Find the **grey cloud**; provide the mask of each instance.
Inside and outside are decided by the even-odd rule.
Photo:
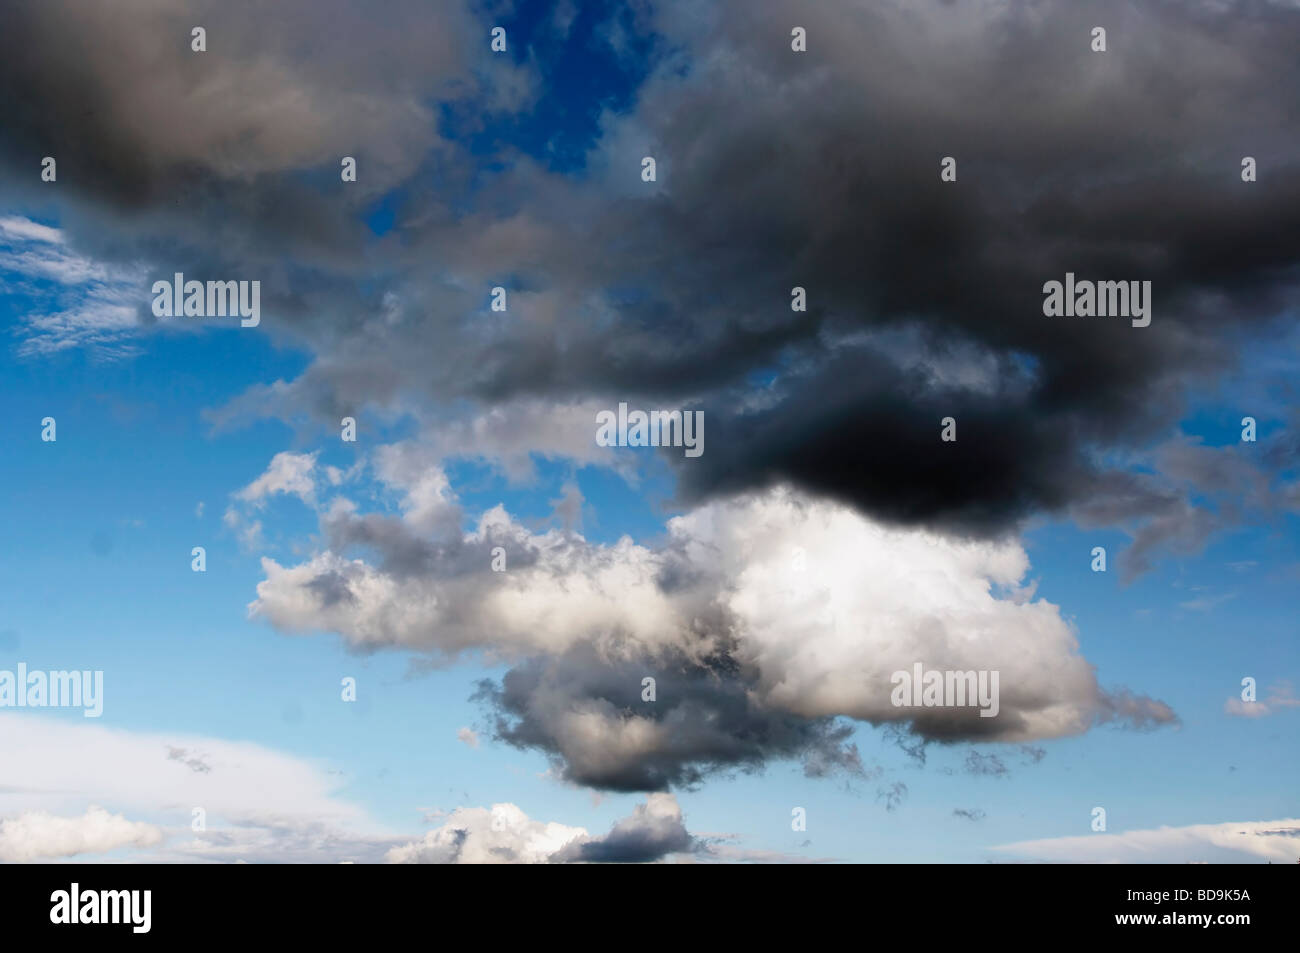
[[[996,536],[1038,513],[1103,515],[1114,472],[1099,460],[1109,450],[1143,448],[1166,433],[1189,391],[1231,368],[1243,342],[1270,334],[1295,298],[1294,265],[1300,245],[1300,151],[1286,130],[1300,68],[1293,55],[1300,11],[1280,4],[1102,3],[1084,12],[1072,4],[864,4],[821,9],[783,0],[720,4],[707,10],[646,9],[625,22],[660,32],[659,56],[630,113],[606,116],[584,178],[552,174],[507,144],[487,161],[438,138],[428,103],[441,97],[485,108],[527,108],[479,57],[481,25],[461,8],[402,3],[380,18],[341,0],[308,18],[292,3],[267,23],[209,4],[166,15],[143,3],[64,26],[59,4],[19,3],[0,56],[0,95],[19,104],[0,151],[15,171],[61,135],[74,170],[66,224],[81,246],[183,268],[263,273],[267,331],[299,339],[317,354],[310,369],[218,412],[224,423],[257,413],[331,420],[358,407],[442,416],[451,402],[641,398],[698,406],[710,419],[709,453],[677,463],[682,500],[696,501],[787,482],[892,522]],[[1065,273],[1152,280],[1157,304],[1152,327],[1134,330],[1121,320],[1043,318],[1040,286]],[[1132,573],[1163,551],[1195,548],[1232,518],[1172,502],[1157,488],[1144,493],[1154,511],[1137,514]],[[358,220],[366,190],[402,184],[393,232],[377,241]],[[333,163],[360,137],[380,153],[362,188],[339,196]],[[192,55],[176,32],[197,17],[209,20],[211,52]],[[512,290],[510,317],[484,315],[485,290],[506,275]],[[220,110],[202,110],[201,79],[247,92]],[[661,180],[649,195],[632,173],[646,148],[661,158]],[[1259,183],[1240,183],[1237,163],[1248,150],[1262,161]],[[1090,53],[1089,29],[1108,22],[1111,51]],[[810,52],[789,52],[791,22],[808,26]],[[939,182],[938,158],[958,157],[958,183]],[[938,442],[938,419],[958,418],[958,443]],[[809,313],[790,313],[789,288],[809,289]],[[754,374],[777,377],[755,407]]]
[[[534,659],[509,671],[499,684],[484,680],[474,697],[494,711],[496,737],[516,747],[539,749],[550,756],[562,777],[581,785],[618,791],[656,791],[697,785],[714,773],[761,771],[770,760],[802,759],[810,777],[840,773],[859,777],[865,773],[848,725],[829,718],[810,719],[757,706],[749,699],[747,683],[729,657],[718,657],[701,664],[679,657],[653,662],[649,659],[610,662],[585,649],[576,649],[557,658]],[[657,675],[657,701],[641,702],[641,680],[647,672]]]
[[[636,807],[633,814],[615,824],[609,833],[602,838],[572,842],[559,851],[554,860],[558,862],[639,863],[658,861],[671,854],[700,851],[704,847],[686,829],[680,808],[672,797],[652,795],[647,802]]]

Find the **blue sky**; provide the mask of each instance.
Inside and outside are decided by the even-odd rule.
[[[178,220],[152,198],[127,211],[76,180],[75,151],[49,189],[0,192],[2,466],[0,470],[0,669],[103,670],[105,713],[92,723],[78,710],[0,711],[0,734],[19,775],[0,778],[0,860],[483,860],[494,849],[559,859],[548,843],[650,844],[632,860],[967,862],[1284,859],[1284,840],[1226,833],[1300,829],[1299,695],[1295,299],[1245,266],[1238,324],[1202,322],[1191,291],[1131,351],[1153,403],[1115,410],[1131,381],[1122,353],[1083,399],[1046,386],[1056,357],[1035,326],[1021,346],[916,312],[875,317],[893,300],[874,286],[842,287],[835,242],[807,241],[796,256],[810,274],[827,263],[816,333],[772,332],[761,314],[727,300],[728,268],[761,284],[754,259],[714,237],[673,195],[715,201],[668,178],[661,200],[635,197],[642,142],[686,180],[753,142],[759,114],[736,122],[702,91],[721,68],[757,100],[809,95],[809,113],[847,108],[778,69],[745,78],[767,43],[746,32],[796,15],[773,3],[750,26],[638,4],[471,4],[447,22],[476,40],[402,106],[437,128],[430,143],[363,144],[357,196],[339,197],[335,143],[254,141],[248,168],[211,159],[211,189],[318,197],[321,221],[287,226],[278,247],[262,214],[218,201]],[[1042,484],[897,521],[892,489],[870,498],[749,447],[790,426],[774,407],[818,399],[873,420],[879,405],[836,376],[856,354],[911,369],[917,401],[1015,401],[986,363],[1007,357],[1043,391],[1015,413],[1040,421],[1077,399],[1075,462],[1125,481],[1146,512],[1083,488],[1059,459],[1052,506],[1033,495]],[[531,662],[556,665],[556,686],[604,676],[608,657],[579,672],[587,647],[663,661],[661,690],[672,699],[674,671],[706,672],[683,632],[716,609],[729,619],[723,652],[741,668],[763,755],[659,753],[672,781],[638,788],[631,742],[597,751],[536,693],[520,709],[474,697],[481,683],[506,684]],[[873,706],[869,680],[848,703],[818,653],[842,653],[841,670],[986,644],[991,660],[1044,653],[1031,687],[1003,690],[1028,729],[987,737],[927,730]],[[592,410],[625,401],[703,408],[718,467],[701,476],[668,450],[597,447]],[[265,298],[257,329],[224,318],[149,320],[152,280],[208,267],[208,277],[262,278]],[[805,597],[862,613],[827,624],[769,612],[770,566],[801,531],[841,546],[819,550]],[[504,574],[521,601],[497,601],[487,567],[458,560],[491,537],[479,521],[499,505],[546,575],[521,562]],[[910,605],[872,575],[918,551],[916,578],[948,579],[954,600]],[[710,598],[650,592],[640,571],[667,572],[682,557]],[[775,199],[770,219],[739,201],[735,234],[776,235],[790,222]],[[359,87],[381,104],[400,97],[384,70],[358,68]],[[845,459],[906,455],[886,442],[846,435]],[[678,370],[657,352],[659,328],[685,329]],[[467,829],[488,854],[446,853],[453,830]],[[312,95],[324,79],[275,45]],[[1259,707],[1234,709],[1245,676],[1258,680]],[[491,829],[491,806],[509,803],[527,817]],[[577,690],[559,706],[572,715],[605,701]],[[508,715],[534,742],[511,744],[494,729]],[[153,155],[159,195],[178,188],[164,157]],[[505,26],[509,53],[492,60],[486,30]],[[1063,714],[1040,717],[1035,699],[1059,690]],[[339,439],[340,407],[356,414],[359,440]],[[826,429],[805,407],[808,458]],[[899,320],[940,334],[896,343]],[[318,593],[344,579],[348,614]],[[505,316],[488,309],[497,282],[512,296]],[[296,462],[310,474],[306,491],[277,468]],[[1258,419],[1258,442],[1241,441],[1242,416]],[[240,138],[214,127],[214,156]],[[1107,572],[1091,571],[1093,546],[1107,547]],[[824,773],[808,768],[819,756],[845,759]],[[194,546],[206,548],[206,572],[191,571]],[[41,441],[43,418],[57,420],[57,441]],[[357,679],[356,701],[340,699],[344,677]],[[189,819],[210,804],[206,832]],[[1027,569],[999,578],[1023,554]]]

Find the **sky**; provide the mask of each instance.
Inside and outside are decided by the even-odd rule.
[[[1300,324],[1300,142],[1294,134],[1300,7],[1290,2],[844,2],[540,2],[289,0],[272,5],[130,0],[107,6],[13,0],[0,33],[0,442],[0,862],[751,863],[1296,862],[1300,857]],[[1149,318],[1048,314],[1045,284],[1079,280],[1149,282]],[[896,675],[922,671],[997,673],[997,712],[945,698],[897,700]],[[696,447],[602,439],[621,406],[700,420]],[[98,709],[17,701],[22,671],[103,673]],[[175,314],[167,284],[183,281],[257,283],[256,310]]]

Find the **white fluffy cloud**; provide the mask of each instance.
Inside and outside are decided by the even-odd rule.
[[[531,819],[514,804],[500,803],[488,808],[474,807],[457,809],[449,814],[446,821],[419,840],[391,849],[386,859],[393,863],[545,863],[571,840],[588,836],[585,829]]]
[[[268,497],[277,494],[286,494],[296,496],[311,506],[315,504],[315,483],[314,476],[317,454],[286,452],[276,454],[263,474],[235,494],[236,498],[249,504],[260,504]]]
[[[928,669],[999,670],[1003,709],[1009,717],[1000,736],[1009,741],[1053,737],[1085,731],[1097,711],[1098,689],[1090,664],[1079,654],[1074,630],[1053,603],[1034,599],[1019,588],[1030,565],[1019,543],[956,540],[918,530],[885,528],[838,504],[806,501],[791,493],[775,492],[759,498],[707,506],[673,522],[672,533],[684,543],[692,566],[717,567],[720,597],[740,626],[740,656],[760,673],[757,692],[767,705],[811,717],[841,714],[873,722],[902,720],[907,714],[890,703],[890,675],[920,662]]]
[[[28,812],[6,820],[0,818],[0,862],[26,862],[88,854],[100,854],[123,847],[145,848],[157,845],[163,840],[163,831],[155,825],[131,821],[119,814],[111,814],[99,806],[91,806],[84,815],[77,817],[61,817],[40,811]]]

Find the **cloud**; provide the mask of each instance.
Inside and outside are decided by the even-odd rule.
[[[489,808],[459,808],[449,814],[445,822],[418,841],[392,848],[387,855],[388,862],[441,864],[488,863],[650,862],[698,848],[695,839],[685,830],[679,805],[671,795],[653,794],[628,817],[616,823],[605,837],[593,838],[582,828],[532,820],[514,804],[496,804]]]
[[[1098,833],[1082,836],[1020,842],[992,848],[999,851],[1030,859],[1060,863],[1188,863],[1203,862],[1236,863],[1270,861],[1277,863],[1295,863],[1300,856],[1300,819],[1286,819],[1275,821],[1247,821],[1130,831],[1116,834]]]
[[[165,7],[149,0],[126,0],[110,13],[64,2],[20,2],[11,9],[0,90],[31,84],[44,90],[39,102],[17,101],[5,141],[11,150],[37,144],[79,173],[60,178],[60,185],[139,206],[154,205],[165,191],[188,182],[265,184],[271,175],[332,161],[337,180],[338,159],[364,142],[367,171],[357,181],[389,182],[412,171],[422,155],[437,144],[437,118],[424,96],[441,91],[466,63],[461,54],[472,24],[461,4],[444,4],[432,18],[424,5],[403,0],[393,4],[382,25],[369,18],[358,4],[329,0],[322,4],[293,2],[256,15],[207,0],[193,0]],[[204,24],[209,45],[205,54],[191,51],[191,27]],[[357,36],[370,36],[375,45],[356,45]],[[182,124],[189,131],[182,137],[171,133]],[[96,109],[81,109],[77,103],[94,102]],[[378,44],[384,55],[370,55]]]
[[[1038,764],[1046,755],[1046,750],[1040,746],[1026,745],[1022,745],[1019,749],[1024,758],[1023,764]]]
[[[751,686],[728,655],[696,663],[682,655],[615,663],[583,648],[552,658],[539,658],[515,667],[497,685],[483,681],[476,696],[495,714],[495,737],[521,749],[538,749],[550,757],[559,775],[572,782],[601,789],[631,792],[695,786],[713,773],[737,770],[759,771],[771,760],[789,759],[801,761],[808,776],[844,773],[851,777],[866,775],[849,727],[828,717],[811,718],[758,704],[749,696]],[[641,702],[642,677],[653,671],[663,688],[655,704]]]
[[[263,474],[235,494],[235,498],[243,502],[260,505],[265,499],[275,494],[284,494],[296,496],[309,505],[315,505],[315,483],[313,477],[317,454],[282,452],[276,454]]]
[[[604,402],[593,400],[554,403],[535,399],[521,399],[499,404],[474,415],[447,418],[421,436],[419,443],[431,459],[438,461],[461,459],[483,460],[498,466],[515,482],[525,482],[535,477],[535,459],[561,459],[577,465],[598,464],[619,469],[626,473],[635,469],[626,461],[621,461],[611,449],[598,446],[594,440],[596,415],[607,408]]]
[[[151,852],[132,855],[145,861],[326,861],[336,859],[377,860],[398,838],[369,817],[364,810],[337,796],[345,780],[313,763],[254,744],[185,734],[137,732],[13,713],[10,730],[0,733],[0,760],[12,772],[0,795],[0,817],[20,818],[48,814],[55,818],[32,821],[32,830],[56,832],[73,830],[137,832],[140,839],[120,844]],[[206,831],[192,830],[195,808],[202,808]],[[149,832],[157,830],[167,836],[161,845]],[[82,821],[65,821],[86,811]],[[80,844],[70,833],[67,843]]]
[[[882,787],[877,791],[877,800],[882,801],[887,811],[893,811],[897,809],[905,798],[908,792],[908,786],[902,782],[895,782],[890,785]]]
[[[591,837],[584,828],[534,821],[512,804],[453,810],[439,827],[416,841],[378,825],[361,809],[337,796],[347,779],[318,765],[256,745],[215,738],[133,732],[16,714],[13,731],[0,736],[0,759],[12,769],[11,783],[0,791],[0,862],[20,862],[131,850],[130,859],[148,862],[381,862],[645,862],[701,848],[684,827],[680,808],[670,795],[653,795],[602,837]],[[193,829],[197,809],[202,812],[203,830]]]
[[[16,216],[0,217],[0,233],[7,242],[16,239],[37,242],[53,245],[62,245],[65,241],[64,235],[59,229],[41,224],[25,218]]]
[[[986,755],[973,750],[967,754],[963,769],[968,773],[974,775],[999,777],[1009,775],[1009,770],[1001,759],[996,755],[990,754]]]
[[[612,118],[601,152],[615,171],[622,139],[648,139],[669,164],[663,196],[643,206],[639,234],[672,234],[698,281],[673,281],[674,310],[703,315],[705,289],[727,288],[726,308],[763,315],[726,336],[693,329],[691,356],[667,351],[682,381],[718,380],[747,345],[777,375],[768,406],[752,411],[733,395],[707,400],[714,452],[678,469],[687,493],[728,494],[784,480],[852,504],[884,520],[988,532],[1013,526],[1031,512],[1060,512],[1101,492],[1106,473],[1091,449],[1140,446],[1178,413],[1182,387],[1225,366],[1205,349],[1224,330],[1209,302],[1236,299],[1232,333],[1261,332],[1296,299],[1293,279],[1272,280],[1257,269],[1267,260],[1295,262],[1297,248],[1233,250],[1226,236],[1246,218],[1273,218],[1263,201],[1246,210],[1236,202],[1237,142],[1250,131],[1279,146],[1280,138],[1220,101],[1197,104],[1198,126],[1173,121],[1165,103],[1184,100],[1169,64],[1196,54],[1198,85],[1212,75],[1223,93],[1263,67],[1242,52],[1260,40],[1266,60],[1283,69],[1285,41],[1224,11],[1111,3],[1085,14],[1063,3],[1036,7],[981,3],[916,10],[913,4],[887,2],[814,10],[795,3],[734,4],[703,20],[662,12],[658,25],[687,47],[648,79],[634,115]],[[1041,313],[1041,285],[1066,271],[1150,277],[1160,300],[1150,335],[1119,322],[1049,323]],[[1085,49],[1090,23],[1102,13],[1148,57],[1096,57]],[[1006,111],[1026,67],[1041,83],[1035,102]],[[1294,36],[1300,12],[1273,7],[1260,14],[1286,37]],[[806,317],[780,313],[792,285],[807,287],[812,304]],[[805,56],[783,49],[794,21],[818,38]],[[941,184],[937,161],[954,154],[974,178]],[[890,131],[890,149],[882,154],[861,136],[863,125]],[[950,413],[960,421],[955,445],[939,442],[939,420]],[[1173,208],[1213,227],[1220,240],[1173,221]],[[1102,108],[1111,118],[1103,150],[1088,119]],[[832,169],[834,184],[805,195],[785,183],[823,181]],[[1164,159],[1172,149],[1192,158],[1172,176]],[[1283,146],[1283,165],[1295,168],[1298,150]],[[754,162],[780,141],[779,161]],[[727,256],[702,255],[726,236]],[[798,127],[797,139],[774,131]]]
[[[1258,718],[1277,713],[1284,709],[1300,707],[1300,699],[1295,696],[1293,688],[1289,682],[1283,681],[1271,686],[1269,694],[1265,698],[1250,702],[1245,701],[1238,697],[1230,697],[1225,701],[1224,710],[1226,714],[1239,717]]]
[[[476,748],[479,746],[479,739],[477,734],[473,729],[463,726],[457,730],[457,739],[469,747]]]
[[[1236,597],[1236,593],[1227,593],[1216,596],[1205,596],[1178,603],[1178,607],[1189,611],[1208,612]]]
[[[495,712],[495,734],[513,745],[546,751],[571,781],[619,790],[655,790],[696,783],[714,770],[757,769],[772,758],[798,758],[810,775],[866,773],[843,718],[903,728],[921,739],[944,742],[976,740],[1019,743],[1078,734],[1103,721],[1143,728],[1177,722],[1169,706],[1122,689],[1102,690],[1059,609],[1023,586],[1029,558],[1015,542],[966,540],[880,525],[843,506],[778,489],[706,505],[669,520],[667,541],[652,549],[627,539],[597,545],[570,531],[528,531],[497,506],[465,534],[446,521],[438,537],[417,532],[409,519],[359,513],[351,504],[332,503],[321,523],[330,545],[293,567],[268,559],[250,613],[285,631],[334,631],[355,648],[399,648],[448,660],[473,649],[516,664],[499,684],[484,683],[477,696]],[[973,708],[899,708],[891,703],[891,675],[919,663],[942,670],[1000,672],[1000,714],[986,719]],[[491,550],[498,545],[507,550],[507,572],[491,572]],[[658,679],[657,701],[642,701],[643,678]],[[375,562],[346,554],[365,546]]]
[[[295,496],[309,507],[317,508],[317,453],[286,452],[276,453],[265,472],[249,484],[231,495],[232,502],[223,513],[222,524],[236,535],[243,550],[250,553],[266,546],[263,523],[252,515],[265,508],[268,500],[277,495]],[[326,467],[325,478],[337,484],[338,478],[330,479],[338,471]]]
[[[163,831],[154,825],[131,821],[119,814],[115,815],[97,806],[91,806],[84,815],[77,817],[60,817],[38,811],[24,813],[10,819],[0,819],[0,862],[27,862],[89,854],[102,854],[122,847],[143,848],[157,846],[163,839]]]
[[[138,355],[140,346],[131,340],[142,331],[136,316],[138,289],[142,276],[137,266],[100,263],[70,251],[63,231],[19,216],[0,217],[0,274],[5,276],[8,294],[28,298],[27,313],[17,331],[20,341],[17,350],[20,356],[46,356],[75,348],[87,349],[96,360],[109,361]]]
[[[167,757],[171,760],[179,761],[194,771],[200,773],[208,773],[212,767],[197,754],[192,754],[184,748],[169,746],[167,748]]]
[[[556,859],[560,861],[639,863],[654,861],[675,853],[686,853],[697,849],[698,844],[685,828],[681,810],[675,798],[668,794],[650,794],[645,804],[638,805],[632,815],[616,823],[609,833],[601,838],[571,842],[558,852]]]
[[[455,864],[460,863],[545,863],[569,841],[585,835],[585,830],[555,823],[534,821],[515,805],[503,802],[488,808],[458,808],[450,814],[446,822],[419,840],[390,849],[385,858],[391,863]]]

